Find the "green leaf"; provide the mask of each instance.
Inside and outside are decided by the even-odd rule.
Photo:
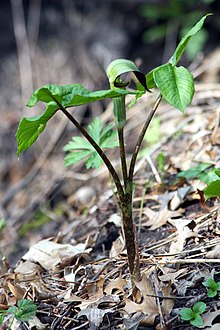
[[[18,301],[18,308],[15,314],[15,318],[20,321],[27,321],[34,317],[36,313],[37,307],[32,300],[23,299]]]
[[[180,316],[182,320],[188,321],[192,319],[193,319],[194,315],[194,314],[191,308],[182,308],[180,311]]]
[[[202,284],[208,288],[208,292],[207,294],[209,298],[215,297],[217,295],[218,287],[218,283],[215,282],[214,279],[210,278],[208,278],[207,281],[203,282]]]
[[[197,304],[196,302],[192,308],[193,312],[199,314],[201,314],[205,312],[206,308],[206,304],[203,302],[197,302]]]
[[[209,170],[211,171],[201,172],[198,176],[198,178],[203,182],[207,184],[208,184],[219,179],[219,177],[216,173],[216,169],[212,168],[214,169]]]
[[[216,290],[217,288],[217,284],[214,279],[210,278],[209,277],[206,281],[202,282],[203,285],[209,288],[212,288]]]
[[[154,80],[158,88],[163,96],[166,100],[168,102],[172,105],[178,109],[182,111],[191,103],[194,93],[194,83],[192,74],[184,67],[174,67],[169,63],[161,66],[153,70],[153,74]]]
[[[207,294],[209,298],[213,298],[214,297],[218,294],[217,290],[216,290],[213,288],[209,288]]]
[[[87,157],[86,164],[86,168],[99,168],[103,161],[94,148],[85,138],[81,137],[73,137],[71,141],[64,147],[64,150],[69,152],[64,160],[64,165],[67,166],[74,164]],[[103,125],[99,118],[95,118],[95,119],[88,127],[88,131],[91,136],[102,149],[110,149],[115,147],[119,145],[116,131],[113,131],[113,124],[107,125],[103,130]]]
[[[136,77],[146,90],[148,90],[146,83],[146,79],[144,74],[140,72],[138,68],[135,64],[135,63],[129,60],[125,59],[117,59],[113,61],[112,61],[107,68],[106,72],[109,79],[109,82],[112,89],[116,87],[123,88],[127,86],[129,82],[122,82],[119,77],[123,74],[127,73],[132,72],[134,73]]]
[[[220,168],[216,168],[215,170],[214,168],[215,173],[219,178],[220,176]]]
[[[60,86],[58,85],[47,85],[40,88],[33,93],[29,100],[27,104],[29,107],[33,107],[39,101],[46,102],[46,107],[44,113],[41,115],[28,118],[23,118],[20,123],[17,130],[16,137],[18,145],[18,150],[17,152],[18,156],[25,150],[31,146],[35,142],[39,136],[44,130],[47,123],[56,112],[62,105],[64,108],[77,106],[85,104],[99,100],[107,98],[114,98],[122,95],[131,94],[138,94],[138,92],[133,92],[127,91],[123,89],[111,90],[103,90],[92,92],[87,89],[78,83],[73,85]]]
[[[17,310],[17,308],[18,307],[12,306],[8,308],[7,312],[10,314],[15,314]]]
[[[200,163],[198,166],[190,168],[190,169],[183,171],[179,172],[177,176],[178,177],[185,177],[187,180],[196,178],[209,167],[212,165],[208,163]]]
[[[217,181],[214,181],[209,184],[208,185],[204,190],[204,193],[206,197],[206,199],[208,199],[212,197],[216,197],[220,196],[220,180],[215,180]]]
[[[154,79],[153,73],[155,69],[152,70],[146,74],[146,82],[149,89],[153,89],[153,88],[157,87],[155,82]],[[156,68],[156,69],[160,68],[160,66]]]
[[[172,58],[172,64],[173,66],[177,65],[186,47],[192,36],[194,36],[202,27],[207,16],[209,16],[213,14],[208,14],[204,16],[196,23],[196,24],[182,39],[178,45],[176,49]]]
[[[5,310],[4,312],[2,311],[0,311],[0,325],[2,325],[4,321],[6,314]]]
[[[191,320],[190,319],[190,324],[196,327],[202,326],[204,322],[203,321],[202,317],[198,314],[195,314],[194,318]]]

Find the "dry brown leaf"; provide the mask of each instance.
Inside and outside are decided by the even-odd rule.
[[[121,277],[120,275],[117,279],[111,280],[109,284],[108,284],[104,290],[105,293],[110,295],[110,293],[111,295],[113,290],[116,290],[120,292],[124,293],[124,287],[128,284],[126,280],[121,278]]]
[[[177,235],[176,239],[172,242],[170,246],[169,253],[174,254],[183,251],[184,246],[186,239],[190,238],[191,237],[197,237],[197,233],[193,231],[192,230],[188,225],[189,224],[193,221],[189,220],[180,219],[176,220],[171,220],[170,218],[169,223],[176,227],[177,231]]]
[[[113,242],[112,247],[110,251],[109,258],[110,256],[110,259],[117,257],[121,254],[125,247],[125,244],[121,236],[119,236],[116,241]]]
[[[118,295],[117,295],[111,294],[113,295],[104,295],[101,297],[96,299],[96,297],[92,297],[88,299],[84,299],[79,305],[76,306],[82,310],[84,310],[88,308],[99,307],[99,304],[104,303],[105,303],[105,305],[109,303],[111,307],[114,302],[114,304],[118,304],[120,301],[120,299]]]
[[[162,282],[166,282],[171,281],[171,283],[175,283],[177,278],[181,275],[185,273],[187,273],[188,268],[184,268],[180,269],[177,271],[174,269],[166,267],[161,267],[161,271],[165,272],[164,273],[163,275],[158,276],[159,278]]]
[[[171,217],[176,215],[177,214],[173,211],[168,210],[168,208],[166,207],[158,211],[154,211],[147,207],[148,208],[145,208],[143,212],[149,219],[145,222],[144,221],[143,226],[149,226],[149,230],[154,230],[162,226],[167,223],[167,222]]]
[[[111,313],[114,311],[111,309],[99,309],[99,308],[95,306],[93,307],[89,307],[82,310],[78,313],[77,318],[81,317],[82,316],[86,316],[89,321],[90,327],[90,329],[97,329],[102,322],[105,315],[109,313]]]
[[[171,211],[169,208],[169,204],[172,199],[174,195],[174,192],[166,192],[164,195],[160,196],[159,195],[157,199],[161,202],[161,205],[158,211],[154,211],[147,207],[143,210],[143,214],[147,216],[148,220],[142,224],[144,225],[142,226],[150,226],[149,230],[154,230],[162,226],[167,223],[167,221],[171,219],[171,217],[178,216],[182,213],[179,211]]]
[[[126,330],[136,330],[138,327],[141,321],[145,316],[145,314],[143,313],[135,313],[135,314],[131,316],[132,317],[128,319],[124,319],[124,323],[125,327]]]
[[[220,244],[219,244],[214,247],[215,248],[210,251],[208,252],[207,253],[205,257],[211,259],[220,259]]]
[[[177,190],[173,192],[172,198],[170,199],[169,206],[170,210],[174,211],[175,210],[181,205],[190,191],[191,191],[191,187],[189,186],[185,186],[187,187],[181,187],[177,189]]]
[[[53,242],[47,239],[46,239],[39,242],[30,248],[28,252],[24,255],[22,259],[25,260],[40,264],[45,270],[53,270],[55,266],[59,264],[62,260],[63,258],[68,257],[72,257],[80,253],[85,252],[85,244],[81,243],[76,245],[77,246],[73,246],[69,244],[61,244]]]
[[[164,298],[162,302],[161,307],[163,314],[163,315],[167,317],[171,315],[170,314],[173,308],[174,304],[174,299],[168,299]],[[169,297],[171,294],[172,290],[171,285],[167,285],[162,287],[162,292],[164,297]]]
[[[155,317],[160,314],[159,313],[158,308],[155,297],[151,296],[156,294],[155,293],[153,289],[150,281],[145,273],[142,276],[142,280],[139,282],[135,283],[136,286],[140,291],[142,295],[143,299],[144,300],[140,303],[136,303],[126,298],[124,299],[126,304],[124,308],[123,309],[129,314],[137,313],[138,312],[143,313],[146,315],[141,322],[141,324],[150,324],[148,325],[154,324]],[[168,317],[173,307],[173,302],[171,298],[169,302],[167,298],[165,302],[164,300],[161,305],[162,313],[163,311],[164,315]],[[162,291],[164,295],[170,295],[171,289],[170,285],[168,287],[164,287],[163,286]]]
[[[198,328],[205,329],[211,329],[209,330],[213,329],[214,325],[212,324],[214,320],[218,317],[219,317],[220,313],[219,309],[218,311],[208,312],[203,314],[202,317],[204,322],[203,326],[198,326]],[[218,326],[219,327],[215,329],[220,329],[220,322],[216,323],[218,324],[214,324]]]
[[[14,296],[17,300],[22,299],[24,296],[26,291],[17,284],[15,284],[17,283],[13,284],[10,282],[7,283],[9,289]]]

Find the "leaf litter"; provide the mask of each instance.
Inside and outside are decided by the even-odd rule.
[[[42,239],[32,240],[29,250],[23,256],[15,267],[11,268],[6,259],[1,264],[1,280],[0,310],[6,310],[11,306],[16,306],[18,300],[23,298],[33,300],[37,306],[37,316],[29,322],[24,322],[29,329],[124,329],[128,330],[145,329],[194,329],[179,319],[179,313],[182,307],[192,307],[198,300],[207,303],[207,309],[203,315],[204,323],[201,329],[219,329],[219,303],[218,298],[207,298],[207,290],[201,283],[211,276],[219,282],[220,266],[219,248],[220,244],[219,209],[219,201],[216,197],[204,202],[198,191],[204,188],[204,184],[193,177],[185,179],[178,177],[178,173],[207,162],[219,169],[219,97],[219,83],[209,87],[201,82],[198,86],[193,103],[186,111],[184,124],[182,115],[165,103],[158,113],[162,140],[154,142],[149,151],[151,165],[149,159],[140,159],[136,171],[136,196],[134,200],[135,225],[140,228],[139,242],[140,248],[142,280],[136,284],[137,292],[133,295],[129,278],[123,234],[120,229],[120,217],[115,206],[115,195],[109,189],[105,169],[93,170],[84,183],[73,192],[65,192],[68,202],[64,205],[66,222],[60,216],[59,231],[54,230],[52,235],[42,231]],[[141,100],[128,111],[127,148],[128,153],[138,127],[145,119],[144,105]],[[87,199],[78,198],[77,191],[94,185],[94,189]],[[165,160],[163,172],[151,170],[157,166],[157,155],[162,152]],[[111,106],[102,117],[106,123],[111,118]],[[147,102],[153,103],[152,95],[147,95]],[[16,230],[22,226],[15,220]],[[136,116],[134,125],[134,115],[138,110],[140,118]],[[9,242],[6,236],[3,240],[7,246]],[[19,321],[15,329],[20,327]],[[56,212],[52,209],[51,216]],[[209,93],[203,94],[208,89]]]

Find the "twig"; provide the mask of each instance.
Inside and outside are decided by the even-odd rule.
[[[145,157],[146,162],[147,161],[151,168],[152,172],[154,175],[156,180],[159,184],[163,182],[162,181],[158,172],[149,154],[148,153]]]
[[[167,260],[169,259],[158,260],[157,262],[161,264],[187,264],[204,263],[220,263],[220,259],[189,259],[185,258],[187,259],[173,259]]]

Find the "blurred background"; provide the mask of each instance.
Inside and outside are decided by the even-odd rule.
[[[156,66],[168,61],[182,35],[206,13],[211,12],[215,15],[206,21],[205,26],[192,42],[194,47],[189,47],[181,62],[196,69],[211,54],[216,53],[219,46],[220,24],[220,1],[214,0],[85,0],[2,0],[0,6],[0,96],[1,100],[0,105],[0,218],[7,220],[17,230],[17,224],[30,219],[33,211],[48,197],[53,204],[59,196],[59,188],[66,172],[63,166],[63,146],[75,132],[59,114],[52,119],[39,141],[21,156],[21,160],[17,160],[15,133],[19,122],[23,116],[31,116],[40,114],[41,106],[36,109],[27,109],[25,105],[33,90],[45,84],[51,83],[64,84],[81,83],[91,90],[108,88],[108,82],[105,73],[106,66],[115,58],[128,58],[136,62],[146,73]],[[78,108],[75,112],[77,119],[84,124],[90,122],[92,117],[102,114],[108,102]],[[68,179],[63,193],[66,197],[77,187],[77,183]],[[216,74],[213,82],[220,82]]]

